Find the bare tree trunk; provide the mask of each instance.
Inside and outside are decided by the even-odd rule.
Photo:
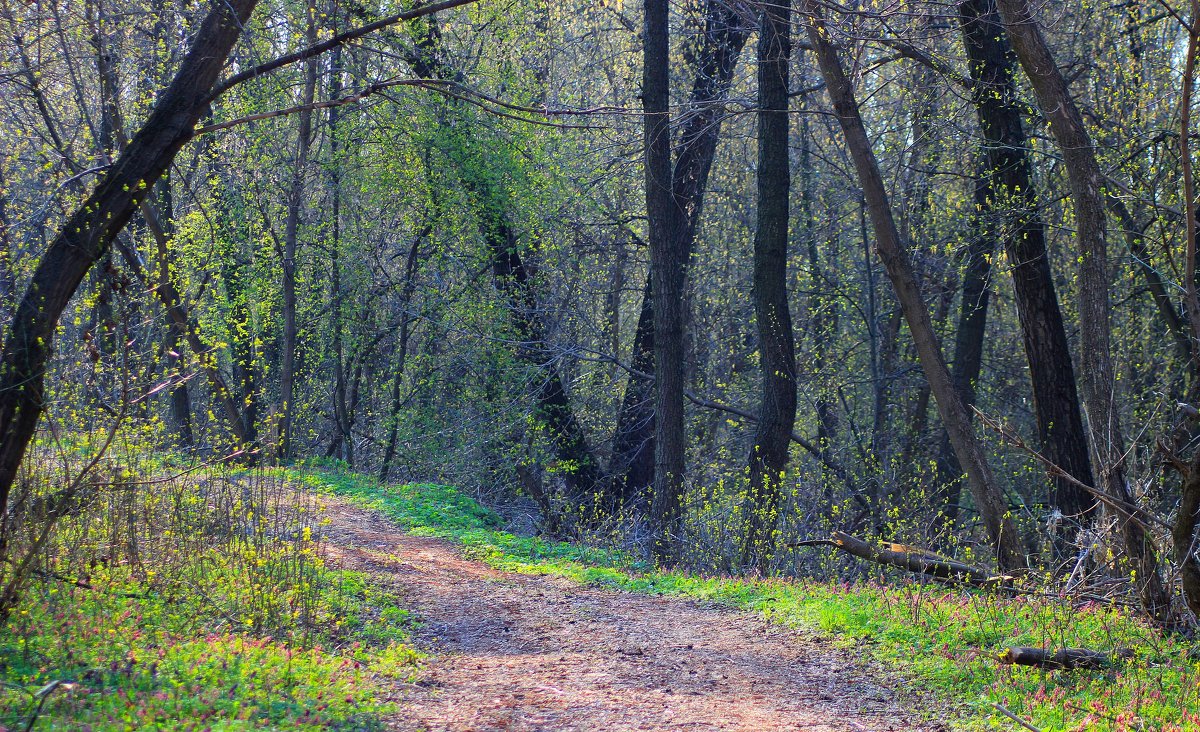
[[[678,559],[685,469],[684,394],[684,319],[683,306],[686,257],[679,230],[680,213],[673,194],[670,128],[670,84],[669,3],[665,0],[644,0],[643,85],[646,214],[648,219],[654,334],[655,398],[655,476],[651,515],[654,526],[654,555],[656,560],[668,563]]]
[[[1110,314],[1104,190],[1106,180],[1097,162],[1084,121],[1026,0],[998,0],[997,5],[1010,39],[1060,149],[1071,186],[1079,250],[1079,312],[1082,348],[1081,373],[1093,444],[1099,469],[1101,489],[1116,499],[1132,504],[1134,500],[1123,473],[1125,445],[1115,401],[1115,383],[1110,351]],[[1136,570],[1136,582],[1142,604],[1151,617],[1165,621],[1170,616],[1170,594],[1162,580],[1152,540],[1137,522],[1121,517],[1121,532],[1129,558]]]
[[[749,460],[750,491],[742,513],[746,516],[742,553],[742,565],[763,572],[776,546],[775,528],[781,499],[781,486],[788,459],[790,439],[796,416],[796,368],[792,323],[788,301],[787,278],[790,188],[788,66],[790,58],[790,0],[774,0],[762,10],[758,54],[759,111],[758,116],[758,221],[754,248],[753,297],[758,331],[763,390],[758,424]]]
[[[967,471],[972,492],[1002,570],[1024,569],[1026,562],[1015,527],[1002,493],[996,484],[981,447],[972,430],[967,411],[954,388],[905,249],[900,240],[884,184],[852,90],[824,21],[819,14],[815,0],[802,0],[810,42],[815,52],[856,169],[875,231],[878,254],[884,264],[913,337],[920,361],[960,461]]]
[[[1180,569],[1180,578],[1186,604],[1193,615],[1200,619],[1200,530],[1200,457],[1200,451],[1197,451],[1187,469],[1182,471],[1181,492],[1179,511],[1172,529],[1172,541],[1176,562]]]
[[[312,138],[312,105],[315,98],[317,67],[315,60],[307,62],[300,110],[298,114],[298,138],[289,195],[282,254],[283,296],[283,338],[280,377],[280,395],[278,459],[285,460],[291,458],[297,349],[298,344],[296,279],[298,232],[303,204],[305,181]],[[307,6],[307,43],[311,46],[316,44],[316,6],[311,0]]]
[[[738,58],[752,29],[744,19],[737,0],[707,0],[705,7],[705,29],[695,68],[695,74],[687,113],[679,120],[680,128],[675,146],[675,164],[670,178],[675,205],[682,211],[679,234],[685,262],[690,257],[703,206],[705,190],[717,147],[724,112],[721,103],[727,97]],[[631,376],[626,387],[614,434],[612,456],[608,470],[612,480],[606,501],[611,507],[642,504],[654,482],[655,418],[652,381]],[[654,298],[652,277],[647,276],[634,338],[631,361],[634,371],[648,374],[654,371]]]
[[[411,330],[412,317],[409,311],[416,284],[416,277],[420,251],[420,246],[423,236],[416,236],[406,258],[403,284],[401,292],[401,317],[391,390],[388,430],[388,436],[378,478],[382,484],[387,482],[397,448],[399,427],[399,414],[402,404],[401,388],[406,367]]]
[[[960,5],[960,18],[972,76],[977,85],[974,92],[975,105],[985,140],[985,169],[977,184],[976,199],[984,220],[981,235],[993,242],[1001,235],[1010,262],[1024,346],[1028,361],[1040,442],[1048,457],[1080,482],[1093,483],[1087,436],[1081,417],[1070,348],[1051,273],[1045,239],[1045,227],[1038,210],[1037,196],[1014,76],[1016,63],[993,0],[970,0]],[[1096,501],[1068,478],[1055,477],[1050,502],[1065,517],[1057,546],[1065,550],[1065,542],[1074,532],[1066,528],[1090,523]]]
[[[951,373],[955,388],[965,407],[970,408],[975,402],[976,384],[981,372],[987,312],[990,297],[991,259],[995,252],[996,242],[990,233],[978,229],[968,246],[961,290],[960,314],[955,335],[955,347]],[[957,520],[962,483],[962,470],[947,432],[943,432],[937,465],[938,483],[942,486],[936,507],[941,510],[942,521],[937,529],[945,528]],[[989,205],[987,186],[980,179],[976,186],[975,198],[977,209],[982,210]]]
[[[187,336],[186,327],[180,327],[169,314],[167,341],[169,354],[168,363],[173,366],[174,376],[179,382],[171,391],[171,413],[182,448],[191,449],[195,444],[195,436],[193,432],[191,420],[191,401],[187,382],[182,373],[183,358],[178,352]],[[163,238],[155,237],[159,244],[159,258],[166,257],[166,245],[173,233],[173,201],[171,193],[170,175],[169,170],[155,186],[158,193],[158,208],[163,214],[161,223]],[[170,268],[163,265],[160,269],[160,277],[170,278]],[[187,317],[184,313],[182,319],[186,325]]]
[[[331,199],[330,224],[331,233],[330,246],[331,327],[333,334],[335,380],[333,398],[334,431],[329,450],[330,456],[343,458],[353,470],[353,439],[351,432],[345,350],[343,296],[341,277],[341,178],[340,143],[338,126],[340,109],[335,106],[330,108],[328,115],[329,165],[329,183]],[[330,53],[331,73],[329,96],[334,99],[341,98],[342,92],[341,47]],[[329,12],[337,13],[336,7]]]

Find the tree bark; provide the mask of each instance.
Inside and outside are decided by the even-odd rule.
[[[168,88],[162,93],[145,123],[85,202],[68,218],[38,264],[12,322],[0,356],[0,516],[6,513],[9,493],[44,408],[46,368],[52,355],[54,332],[59,319],[87,272],[109,249],[111,243],[190,136],[207,105],[205,101],[257,0],[231,0],[214,5],[198,28],[193,44]]]
[[[1071,188],[1078,242],[1082,384],[1102,490],[1120,501],[1135,503],[1125,479],[1123,466],[1125,445],[1115,401],[1115,383],[1110,351],[1110,314],[1104,189],[1106,180],[1096,158],[1084,121],[1026,0],[996,0],[1004,25],[1062,155]],[[1120,530],[1128,557],[1136,572],[1135,580],[1143,607],[1151,617],[1164,622],[1170,617],[1170,594],[1162,579],[1152,540],[1141,526],[1122,515]]]
[[[968,0],[959,6],[961,28],[974,86],[973,101],[984,137],[984,168],[976,183],[975,200],[980,214],[979,247],[972,247],[963,288],[963,317],[960,322],[954,374],[961,395],[968,405],[974,401],[974,382],[979,376],[987,305],[986,262],[1001,236],[1010,262],[1022,338],[1029,365],[1039,437],[1045,455],[1080,482],[1093,483],[1087,436],[1081,417],[1069,344],[1049,265],[1044,223],[1039,213],[1037,195],[1014,75],[1016,63],[993,0]],[[1073,482],[1055,477],[1050,502],[1069,521],[1088,524],[1096,502]],[[1067,533],[1055,544],[1062,550]]]
[[[195,437],[192,427],[191,415],[192,407],[187,381],[183,376],[183,358],[178,352],[187,336],[187,331],[176,324],[173,317],[169,317],[167,339],[168,360],[178,384],[171,391],[170,399],[172,420],[176,428],[181,446],[188,451],[195,446]],[[170,269],[167,265],[167,244],[173,233],[173,200],[171,190],[169,170],[155,186],[158,193],[158,208],[164,213],[162,226],[152,228],[159,228],[163,237],[154,232],[161,262],[159,279],[170,279]],[[145,213],[150,210],[148,205],[142,209]],[[185,313],[182,319],[186,324],[187,318]]]
[[[1063,670],[1086,669],[1096,670],[1110,667],[1119,660],[1131,657],[1133,652],[1128,649],[1118,649],[1115,653],[1110,653],[1083,648],[1064,648],[1053,652],[1043,648],[1025,647],[1009,647],[997,657],[1001,664],[1029,666],[1053,670]]]
[[[1175,560],[1180,569],[1180,577],[1185,601],[1193,616],[1200,619],[1200,530],[1200,457],[1200,451],[1197,451],[1186,471],[1182,473],[1180,504],[1176,518],[1172,528],[1172,541]]]
[[[651,515],[654,536],[653,551],[656,560],[668,563],[678,559],[685,464],[684,403],[684,320],[683,305],[687,252],[680,234],[681,212],[673,195],[670,126],[670,92],[669,3],[665,0],[645,0],[644,11],[643,86],[646,210],[648,221],[653,314],[655,422],[654,440],[655,476]]]
[[[825,23],[819,14],[815,0],[802,0],[810,42],[817,56],[823,77],[855,166],[875,232],[877,251],[886,269],[907,322],[922,366],[960,462],[966,470],[973,495],[1001,568],[1007,571],[1025,568],[1026,560],[1003,494],[995,482],[981,447],[972,430],[968,413],[957,393],[945,364],[906,251],[900,240],[883,180],[861,117],[857,102]]]
[[[755,237],[752,291],[758,332],[762,378],[759,420],[749,458],[749,494],[742,511],[746,519],[742,551],[742,565],[763,572],[776,546],[775,528],[781,501],[781,491],[796,414],[796,369],[793,333],[787,290],[790,191],[788,66],[790,58],[790,0],[774,0],[762,10],[758,54],[759,109],[758,116],[758,221]]]
[[[306,66],[301,104],[302,108],[298,114],[298,134],[294,164],[289,192],[282,255],[282,282],[283,338],[280,377],[280,402],[277,455],[281,461],[291,458],[296,370],[296,359],[298,343],[296,279],[298,232],[303,204],[305,181],[312,138],[312,105],[315,98],[317,70],[315,60],[310,60]],[[306,36],[309,46],[316,43],[316,9],[313,2],[307,4],[307,25]]]
[[[675,164],[670,178],[675,205],[682,211],[679,233],[685,261],[690,257],[703,207],[705,190],[718,144],[724,110],[721,103],[727,97],[738,58],[752,30],[738,11],[736,0],[707,0],[705,8],[705,31],[697,58],[687,114],[678,121],[681,127],[675,146]],[[605,500],[611,509],[624,505],[644,505],[647,493],[654,483],[655,419],[652,381],[631,377],[627,384],[617,421],[608,473],[612,480]],[[651,374],[654,370],[654,298],[652,277],[647,275],[632,350],[631,365],[635,371]]]
[[[887,542],[873,543],[840,531],[834,531],[829,539],[812,540],[797,542],[795,546],[830,546],[857,557],[873,562],[947,581],[981,587],[990,587],[1010,583],[1013,577],[993,575],[981,568],[953,560],[931,551],[908,545]]]

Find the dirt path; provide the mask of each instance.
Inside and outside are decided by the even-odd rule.
[[[834,648],[802,637],[752,615],[677,598],[653,597],[584,587],[560,578],[526,576],[497,571],[465,558],[449,542],[409,536],[377,514],[334,502],[329,506],[331,555],[343,567],[368,572],[397,587],[422,621],[416,640],[435,655],[419,683],[397,690],[403,712],[390,722],[391,729],[457,732],[498,730],[603,732],[631,730],[860,731],[949,729],[941,723],[917,725],[899,706],[892,691],[878,683],[882,677]]]

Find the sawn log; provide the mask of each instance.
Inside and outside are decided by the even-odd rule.
[[[1133,655],[1131,649],[1123,648],[1110,653],[1083,648],[1066,648],[1055,651],[1033,647],[1011,647],[998,654],[998,660],[1003,664],[1030,666],[1046,669],[1064,670],[1085,669],[1102,669],[1110,667],[1118,660],[1129,658]]]

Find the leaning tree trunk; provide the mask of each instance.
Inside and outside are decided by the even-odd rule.
[[[1040,442],[1047,457],[1079,482],[1093,483],[1087,436],[1083,425],[1068,340],[1053,281],[1028,150],[1030,146],[1021,120],[1021,108],[1014,77],[1016,61],[1003,30],[994,0],[968,0],[959,6],[963,40],[969,57],[975,107],[984,139],[984,168],[977,182],[975,196],[980,218],[979,236],[982,246],[972,249],[968,271],[987,268],[987,255],[995,249],[995,239],[1001,235],[1011,265],[1016,303],[1028,362]],[[966,402],[974,401],[972,382],[979,374],[987,293],[979,277],[964,277],[964,313],[958,341],[969,358],[961,359],[956,351],[956,380]],[[1074,482],[1065,477],[1054,477],[1051,504],[1069,521],[1088,522],[1096,502]],[[978,299],[978,312],[967,313],[968,303]],[[1064,531],[1057,545],[1061,548],[1069,535]]]
[[[792,322],[788,303],[787,274],[790,187],[788,67],[790,56],[790,0],[776,0],[762,10],[758,54],[759,111],[758,116],[758,220],[754,244],[753,297],[758,331],[762,384],[761,410],[749,461],[749,493],[744,506],[745,530],[742,539],[742,565],[762,572],[775,549],[775,532],[781,497],[781,485],[788,459],[790,439],[796,416],[796,369]]]
[[[808,34],[855,166],[875,232],[878,253],[886,269],[907,322],[922,366],[960,462],[965,468],[973,495],[1002,570],[1024,569],[1026,562],[1015,527],[1002,493],[996,484],[981,447],[973,432],[967,411],[957,393],[943,357],[905,248],[900,240],[883,180],[861,117],[858,104],[815,0],[801,0],[808,25]]]
[[[458,176],[465,188],[480,201],[483,226],[482,234],[491,256],[493,275],[497,286],[508,300],[513,326],[521,346],[518,354],[536,374],[537,387],[535,416],[544,430],[558,463],[571,468],[558,474],[565,485],[566,499],[572,508],[580,509],[584,521],[591,519],[596,500],[595,491],[602,484],[601,471],[586,438],[586,434],[570,403],[566,384],[548,343],[533,280],[522,256],[522,248],[504,207],[502,192],[488,170],[478,168],[489,158],[474,138],[455,137],[450,157],[456,162]],[[456,79],[459,73],[446,62],[438,25],[430,18],[419,35],[416,48],[408,54],[407,61],[419,75],[427,78]],[[550,504],[548,494],[540,507],[551,532],[558,531],[562,518],[560,507]],[[457,130],[474,128],[463,119],[447,128]]]
[[[0,356],[0,516],[6,515],[9,494],[21,462],[33,437],[45,402],[45,372],[52,354],[54,334],[58,321],[89,269],[109,251],[110,245],[191,135],[195,125],[208,106],[208,95],[257,0],[230,0],[214,5],[197,30],[191,48],[168,88],[162,93],[145,123],[88,198],[66,221],[40,261],[14,317]]]
[[[1063,158],[1071,188],[1078,240],[1082,385],[1101,479],[1100,489],[1126,504],[1135,504],[1123,470],[1125,445],[1115,401],[1115,382],[1110,350],[1110,314],[1104,190],[1106,183],[1081,114],[1026,0],[997,0],[998,8],[1012,45],[1030,82]],[[1136,571],[1136,583],[1142,604],[1151,616],[1161,621],[1169,620],[1171,596],[1161,577],[1153,543],[1143,527],[1129,516],[1121,516],[1121,534],[1130,560]]]

